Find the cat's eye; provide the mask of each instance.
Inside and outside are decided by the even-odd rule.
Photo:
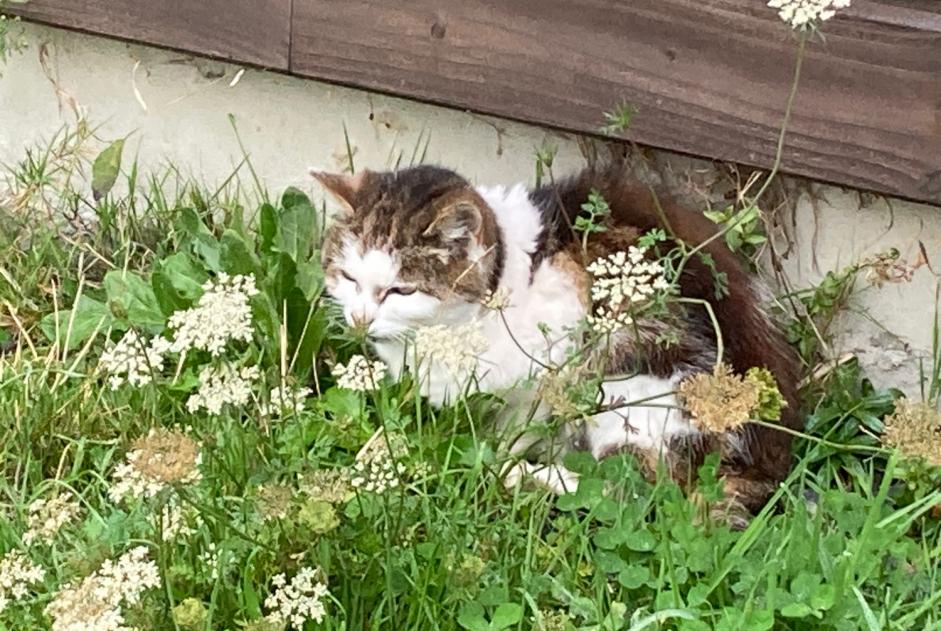
[[[413,294],[417,291],[416,287],[412,286],[391,286],[386,291],[386,295],[398,295],[407,296]]]
[[[358,286],[358,282],[345,271],[340,269],[340,273],[343,278],[353,283]]]

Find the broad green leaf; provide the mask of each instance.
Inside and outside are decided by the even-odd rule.
[[[92,186],[93,198],[97,201],[104,197],[113,187],[120,171],[123,149],[126,139],[120,139],[115,141],[101,152],[96,158],[92,167]]]
[[[266,203],[261,206],[259,220],[260,250],[267,253],[272,247],[277,234],[278,224],[277,210],[270,204]]]
[[[221,239],[220,262],[223,270],[231,274],[257,274],[260,264],[255,254],[240,234],[228,228],[223,234]]]
[[[298,189],[291,187],[284,192],[281,202],[282,208],[278,229],[277,249],[288,255],[296,262],[306,261],[312,246],[318,242],[318,238],[316,226],[316,213],[308,197]]]
[[[780,612],[782,616],[790,618],[802,618],[811,614],[813,610],[807,605],[803,603],[792,603],[781,608]]]
[[[655,536],[647,530],[638,530],[633,533],[627,539],[625,543],[632,550],[644,552],[653,550],[656,546],[657,541]]]
[[[151,282],[155,297],[160,308],[164,316],[169,316],[176,311],[183,310],[189,307],[191,302],[187,300],[175,286],[167,273],[162,271],[156,271],[152,273]]]
[[[118,314],[134,325],[157,333],[164,328],[165,318],[152,288],[139,274],[128,271],[114,270],[106,274],[103,282],[112,311],[118,308],[123,312]]]
[[[328,325],[328,321],[325,311],[312,305],[301,295],[299,290],[295,289],[288,302],[288,329],[290,337],[292,357],[296,355],[295,372],[298,376],[306,377],[313,365],[313,361],[325,338]]]
[[[490,631],[490,626],[484,617],[484,609],[478,602],[469,602],[464,605],[459,613],[457,621],[463,628],[469,631]]]
[[[187,254],[183,252],[178,252],[158,262],[157,269],[165,273],[169,281],[180,296],[189,302],[194,302],[203,294],[202,286],[208,278],[208,274],[194,263],[193,259]]]
[[[636,589],[642,585],[646,584],[650,579],[650,569],[645,565],[633,565],[618,572],[618,583],[629,589]]]
[[[69,333],[69,323],[72,316],[72,310],[61,311],[57,314],[49,314],[42,319],[40,326],[43,332],[50,341],[57,341],[57,334],[56,317],[58,314],[58,342],[63,343],[68,332],[67,348],[71,350],[83,345],[98,327],[102,331],[107,331],[109,327],[119,330],[127,328],[114,323],[114,317],[106,304],[83,295],[73,309],[75,313]]]
[[[499,605],[495,611],[491,620],[491,629],[505,629],[518,623],[522,618],[523,614],[523,610],[521,606],[515,603],[504,603]]]
[[[212,233],[199,216],[192,208],[185,208],[180,211],[178,229],[189,237],[194,250],[203,260],[210,269],[216,271],[220,270],[220,245]]]

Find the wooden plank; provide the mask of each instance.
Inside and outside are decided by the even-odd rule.
[[[542,124],[593,133],[602,125],[602,113],[625,101],[638,109],[626,137],[639,143],[768,168],[771,164],[792,78],[796,48],[794,35],[761,0],[431,0],[294,0],[291,71],[298,74]],[[852,14],[839,16],[825,24],[825,39],[815,39],[808,47],[783,161],[785,171],[809,177],[941,204],[941,34],[932,28],[941,14],[941,1],[858,0]]]
[[[287,70],[289,61],[291,0],[167,0],[156,2],[149,0],[30,0],[27,4],[10,6],[7,10],[17,13],[25,19],[137,41],[280,70]]]

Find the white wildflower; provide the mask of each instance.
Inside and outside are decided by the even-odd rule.
[[[160,586],[159,572],[155,563],[148,558],[149,553],[146,547],[141,546],[131,549],[116,561],[106,560],[99,569],[84,579],[79,584],[64,587],[45,608],[45,614],[53,620],[51,631],[133,631],[125,623],[121,607],[134,605],[140,602],[143,592]]]
[[[138,387],[151,383],[154,375],[163,371],[164,354],[169,350],[171,343],[161,336],[156,336],[148,343],[134,330],[129,330],[115,345],[103,352],[99,359],[99,367],[110,375],[109,382],[112,390],[116,390],[125,383]]]
[[[603,333],[611,333],[633,323],[635,314],[656,298],[656,294],[667,291],[670,287],[663,265],[658,261],[646,259],[647,247],[630,246],[627,251],[620,251],[603,258],[599,258],[587,267],[587,271],[592,274],[591,299],[597,305],[594,314],[588,318],[593,330]]]
[[[190,396],[186,404],[187,409],[190,413],[194,413],[204,407],[210,415],[219,415],[224,405],[242,406],[249,402],[252,395],[252,382],[259,378],[260,372],[257,366],[239,368],[227,363],[220,366],[204,366],[201,370],[199,376],[200,386],[196,393]]]
[[[366,460],[357,461],[352,467],[350,474],[350,485],[358,490],[380,494],[392,489],[396,488],[400,485],[401,477],[408,471],[403,463],[396,464],[391,457],[379,457]]]
[[[299,388],[282,384],[282,385],[272,389],[269,394],[269,403],[263,404],[259,407],[261,414],[265,416],[280,416],[284,413],[288,413],[292,412],[297,413],[303,411],[305,408],[304,400],[312,394],[311,389],[304,387]]]
[[[407,472],[406,466],[400,461],[408,454],[404,436],[398,433],[388,433],[380,427],[364,445],[356,456],[356,461],[350,469],[348,474],[351,487],[361,491],[380,494],[398,487]]]
[[[510,304],[510,296],[508,288],[499,288],[496,290],[488,290],[481,302],[484,307],[490,310],[501,311],[506,309]]]
[[[226,569],[231,559],[229,553],[225,550],[219,550],[214,542],[209,542],[206,549],[199,554],[199,561],[208,572],[209,576],[212,581],[216,581],[219,577]]]
[[[321,622],[327,613],[322,601],[329,593],[321,571],[313,568],[303,568],[288,582],[284,574],[277,574],[271,581],[276,590],[265,599],[265,607],[270,612],[267,617],[271,621],[282,624],[288,623],[296,629],[302,629],[308,621]]]
[[[440,364],[455,378],[466,378],[476,369],[479,355],[488,349],[488,342],[482,331],[480,323],[476,321],[453,327],[438,325],[420,328],[416,331],[414,341],[416,353],[420,361],[430,360]]]
[[[34,500],[27,509],[27,529],[22,538],[24,544],[30,545],[39,540],[47,543],[51,543],[61,528],[75,519],[79,514],[81,509],[78,503],[70,493],[63,493],[48,501],[42,498]]]
[[[798,29],[804,29],[832,18],[839,9],[850,7],[851,0],[768,0],[768,6],[778,10],[779,17],[793,28]]]
[[[184,509],[177,500],[172,499],[163,505],[159,514],[155,516],[155,526],[158,530],[164,543],[192,536],[196,531],[189,523],[192,517],[192,511]]]
[[[0,557],[0,613],[12,602],[24,600],[28,596],[30,585],[41,583],[44,577],[44,572],[42,568],[32,562],[22,551],[13,549]]]
[[[153,428],[147,435],[135,441],[124,462],[117,466],[113,474],[113,482],[108,492],[112,501],[119,503],[128,497],[142,499],[154,497],[162,490],[173,484],[195,483],[202,478],[198,467],[201,461],[200,445],[181,432]]]
[[[386,365],[380,361],[370,361],[362,355],[354,355],[346,365],[337,363],[332,369],[332,373],[337,379],[337,385],[342,388],[359,391],[371,391],[379,388],[379,384],[386,373]]]
[[[168,326],[175,330],[172,351],[182,353],[194,349],[205,350],[215,357],[221,354],[228,341],[233,340],[248,342],[252,339],[252,320],[250,298],[258,294],[253,275],[231,277],[221,272],[215,280],[211,280],[203,285],[204,292],[195,307],[174,313],[168,321]]]

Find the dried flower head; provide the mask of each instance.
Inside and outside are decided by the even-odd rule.
[[[915,271],[921,267],[927,265],[927,259],[922,251],[915,263],[909,263],[901,259],[900,251],[893,249],[886,252],[877,254],[864,260],[861,265],[866,268],[865,280],[871,285],[880,288],[886,283],[895,284],[912,282]]]
[[[285,518],[290,510],[295,492],[291,487],[283,484],[265,484],[258,487],[257,496],[257,502],[259,511],[262,517],[263,521],[271,521]]]
[[[304,387],[294,387],[284,384],[272,389],[269,394],[269,402],[258,407],[263,416],[273,417],[284,416],[293,413],[299,413],[305,409],[304,400],[312,394],[311,389]]]
[[[164,369],[164,356],[172,343],[159,335],[147,342],[134,330],[129,330],[118,342],[103,352],[99,359],[99,368],[109,375],[109,383],[112,390],[116,390],[125,383],[138,387],[151,383],[154,375],[158,374]]]
[[[299,483],[300,491],[312,499],[323,501],[333,504],[341,504],[355,496],[351,488],[348,472],[343,469],[318,469],[301,477]]]
[[[579,419],[591,413],[595,407],[598,395],[597,383],[587,366],[570,364],[561,369],[548,371],[542,375],[539,385],[539,395],[542,402],[548,406],[551,413],[558,418],[571,419]]]
[[[471,376],[477,367],[479,355],[489,347],[479,322],[472,322],[456,326],[437,325],[419,328],[415,333],[414,341],[415,353],[421,362],[432,362],[443,367],[454,378],[465,379]],[[432,368],[426,365],[427,370]]]
[[[543,631],[573,631],[576,629],[573,620],[567,612],[555,610],[540,610],[538,615],[541,625],[539,628]]]
[[[742,376],[733,374],[727,365],[719,364],[712,373],[699,373],[683,381],[679,387],[679,394],[695,425],[706,432],[722,433],[737,429],[752,419],[759,402],[760,389],[755,380],[746,380]]]
[[[219,415],[225,405],[242,406],[248,403],[252,395],[252,383],[259,378],[260,372],[257,366],[239,368],[229,362],[216,366],[207,365],[202,368],[199,375],[200,386],[198,390],[188,398],[186,405],[187,409],[190,413],[194,413],[204,408],[210,415]]]
[[[80,506],[71,493],[66,492],[47,500],[41,498],[33,501],[28,508],[27,529],[22,538],[23,542],[28,545],[38,541],[51,543],[61,528],[75,519],[81,512]]]
[[[116,561],[106,560],[99,569],[84,579],[79,584],[64,587],[45,608],[45,614],[53,620],[52,631],[132,631],[125,623],[122,606],[133,606],[139,602],[143,593],[160,585],[159,573],[156,564],[148,558],[148,549],[142,546],[131,549]]]
[[[658,293],[663,293],[670,289],[670,284],[666,279],[664,267],[659,261],[647,260],[647,247],[630,246],[627,251],[620,251],[595,261],[585,269],[594,277],[591,289],[591,298],[595,306],[594,312],[589,318],[589,323],[595,331],[602,333],[611,333],[630,325],[641,311],[655,300]]]
[[[151,429],[147,436],[138,439],[134,442],[125,462],[117,466],[113,475],[114,482],[109,490],[109,497],[117,503],[127,497],[144,498],[153,497],[169,485],[176,484],[193,483],[200,479],[199,465],[201,460],[200,449],[198,444],[181,432],[162,429]]]
[[[265,608],[270,611],[266,618],[275,622],[288,623],[297,629],[302,629],[308,621],[320,622],[324,619],[326,612],[323,600],[329,593],[323,574],[319,569],[302,568],[289,582],[284,574],[278,574],[271,581],[276,590],[265,599]]]
[[[768,0],[768,6],[778,10],[779,17],[793,28],[801,30],[811,28],[833,17],[839,9],[850,7],[851,0]]]
[[[922,460],[930,466],[941,466],[941,413],[934,407],[926,403],[913,402],[904,397],[895,402],[895,411],[885,419],[885,427],[882,437],[883,444],[896,449],[905,457]]]
[[[386,373],[386,365],[380,361],[370,361],[362,355],[353,355],[346,365],[338,364],[334,365],[332,373],[337,379],[337,385],[341,388],[364,392],[377,390],[381,381]]]
[[[0,614],[11,602],[24,600],[29,594],[29,586],[43,582],[44,572],[42,568],[32,562],[22,551],[13,549],[0,557]]]
[[[220,355],[229,341],[250,341],[252,337],[252,321],[250,298],[259,293],[252,275],[241,275],[231,276],[221,272],[216,279],[208,281],[202,287],[204,292],[195,307],[174,313],[168,321],[169,328],[175,331],[171,348],[174,352],[183,353],[193,350],[205,350],[215,357]]]

